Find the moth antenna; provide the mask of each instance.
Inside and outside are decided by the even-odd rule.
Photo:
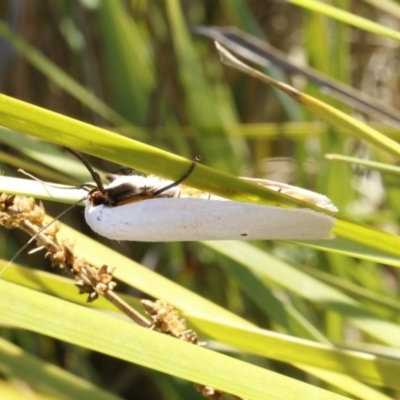
[[[197,164],[201,161],[201,156],[197,155],[191,165],[184,175],[182,175],[179,179],[164,187],[159,189],[154,192],[153,193],[154,196],[157,196],[171,188],[177,186],[187,179],[190,176],[194,169]]]
[[[18,169],[17,172],[29,177],[30,178],[42,184],[49,196],[52,197],[50,192],[47,190],[46,186],[62,189],[75,189],[78,188],[73,186],[69,187],[70,188],[60,185],[55,185],[47,183],[43,181],[31,174],[27,172],[22,169]]]
[[[54,223],[57,221],[64,215],[73,208],[75,207],[81,202],[86,199],[86,196],[74,203],[66,209],[62,211],[59,215],[43,227],[34,235],[28,240],[26,244],[21,247],[14,255],[11,259],[0,271],[0,277],[5,271],[15,260],[29,245],[32,241],[33,241],[44,231]]]
[[[81,202],[87,198],[87,196],[85,196],[74,203],[64,210],[57,216],[45,226],[40,229],[35,235],[30,238],[26,245],[28,245],[33,241],[35,240],[37,236],[58,220],[64,215],[79,204]]]
[[[74,150],[67,147],[63,146],[63,148],[72,154],[82,162],[89,172],[101,193],[105,192],[104,186],[101,180],[100,176],[92,167],[88,162],[82,155],[82,154]]]

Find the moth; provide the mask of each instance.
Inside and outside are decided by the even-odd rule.
[[[216,240],[315,240],[332,238],[331,230],[335,223],[335,218],[310,209],[291,209],[233,201],[183,185],[182,183],[195,168],[196,161],[178,181],[171,181],[155,176],[147,176],[127,175],[129,168],[106,176],[109,184],[104,186],[99,176],[79,153],[68,149],[83,162],[93,177],[95,183],[82,185],[89,193],[85,200],[85,219],[91,229],[100,235],[113,240],[126,241],[161,242]],[[282,183],[260,179],[240,178],[307,202],[333,212],[338,210],[326,196],[304,189]]]

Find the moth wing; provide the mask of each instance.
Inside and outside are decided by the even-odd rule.
[[[85,211],[85,217],[88,224],[95,232],[110,239],[117,240],[158,242],[217,240],[308,240],[333,238],[330,232],[335,223],[335,218],[307,209],[289,209],[231,201],[211,200],[196,198],[156,198],[114,207],[110,207],[102,205],[94,207],[87,203]]]
[[[252,182],[284,194],[306,202],[333,212],[339,211],[329,198],[324,195],[305,189],[287,184],[268,180],[241,177],[240,179]]]

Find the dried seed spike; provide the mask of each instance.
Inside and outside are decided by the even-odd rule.
[[[197,335],[193,330],[187,330],[185,320],[179,318],[179,312],[164,300],[158,300],[154,302],[149,300],[141,300],[142,305],[147,314],[149,314],[153,322],[150,329],[172,336],[196,345],[203,345],[203,343],[199,342]],[[195,384],[196,390],[202,394],[206,398],[210,400],[223,400],[224,392],[215,389],[211,387]]]
[[[195,344],[199,344],[197,334],[193,331],[187,329],[186,321],[180,318],[179,312],[164,300],[158,300],[154,302],[147,300],[140,300],[146,313],[150,315],[153,322],[151,329],[161,332],[182,340]]]
[[[117,284],[112,280],[112,274],[115,268],[110,266],[103,266],[99,271],[95,268],[90,266],[81,258],[75,256],[72,246],[68,240],[64,241],[60,244],[56,239],[56,234],[58,230],[58,226],[54,226],[49,230],[50,223],[43,227],[42,224],[38,224],[38,217],[33,219],[37,224],[33,224],[29,219],[29,215],[32,211],[37,209],[41,212],[35,214],[35,216],[39,215],[44,212],[42,205],[37,206],[34,201],[13,195],[6,195],[0,192],[0,224],[8,228],[20,228],[32,236],[31,240],[17,252],[11,260],[0,271],[0,276],[5,270],[26,247],[31,241],[36,239],[37,243],[47,249],[46,257],[49,257],[53,266],[57,265],[74,275],[76,279],[75,285],[79,288],[80,293],[89,293],[88,301],[90,302],[95,300],[101,292],[107,300],[112,303],[136,323],[142,326],[149,328],[150,322],[112,291]],[[62,215],[72,207],[70,207],[60,215]],[[7,212],[11,209],[11,213]]]
[[[112,275],[111,275],[115,268],[104,265],[99,269],[94,268],[84,263],[80,268],[79,278],[77,279],[76,286],[78,286],[81,293],[89,293],[88,301],[90,302],[94,301],[97,297],[92,293],[96,293],[98,295],[105,295],[116,287],[116,283],[112,279]]]

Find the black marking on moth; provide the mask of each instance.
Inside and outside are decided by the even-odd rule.
[[[128,167],[124,168],[122,168],[118,170],[111,173],[107,173],[105,176],[106,179],[110,182],[112,182],[122,176],[129,176],[133,175],[133,169]]]
[[[110,206],[116,206],[125,204],[131,202],[154,198],[173,187],[177,186],[187,179],[193,171],[197,163],[201,160],[200,156],[196,156],[195,160],[181,178],[165,186],[158,189],[149,190],[146,186],[139,187],[131,183],[127,182],[112,188],[105,188],[98,173],[94,171],[92,167],[82,155],[78,152],[69,148],[65,147],[64,148],[80,160],[88,170],[92,177],[96,185],[85,184],[80,187],[88,191],[88,197],[93,206],[103,205]],[[106,179],[112,182],[116,180],[120,176],[132,174],[132,168],[123,168],[113,173],[106,175]]]

